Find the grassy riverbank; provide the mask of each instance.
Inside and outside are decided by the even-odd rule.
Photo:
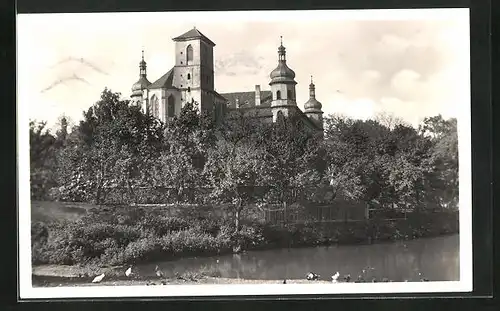
[[[281,226],[272,226],[267,224],[245,221],[240,232],[235,233],[232,222],[218,217],[201,217],[197,216],[177,217],[167,215],[164,209],[158,208],[124,207],[91,208],[79,217],[60,221],[49,221],[45,218],[32,222],[32,262],[34,266],[47,265],[77,265],[85,267],[107,267],[181,258],[182,257],[219,255],[233,252],[235,248],[250,250],[335,244],[350,244],[383,241],[406,240],[424,237],[430,237],[458,232],[458,215],[454,213],[437,213],[409,215],[407,220],[387,221],[377,220],[354,222],[324,223],[320,224],[310,223]]]

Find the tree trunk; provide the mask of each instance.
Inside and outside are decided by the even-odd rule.
[[[136,203],[137,205],[137,201],[136,196],[134,192],[129,179],[127,179],[127,185],[130,197],[131,197],[135,205]]]
[[[103,177],[98,175],[97,180],[96,190],[95,199],[95,204],[98,205],[101,203],[102,192],[103,180],[104,179]]]
[[[182,200],[181,201],[182,197],[183,189],[181,185],[177,190],[177,201],[179,204]]]
[[[235,232],[239,232],[240,228],[240,224],[241,208],[241,203],[239,203],[236,209],[235,214]]]
[[[97,186],[96,197],[95,199],[96,205],[100,205],[101,203],[102,190],[102,186],[99,181],[99,184]]]
[[[283,204],[284,208],[284,212],[283,219],[284,217],[283,221],[285,225],[286,224],[288,219],[287,214],[287,204],[286,200]]]
[[[415,212],[419,213],[421,209],[420,206],[420,198],[419,187],[418,182],[415,186],[415,197],[416,203],[415,208]]]

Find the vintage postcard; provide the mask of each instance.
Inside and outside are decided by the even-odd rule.
[[[460,292],[472,291],[471,169],[469,9],[416,9],[412,10],[270,11],[61,14],[21,14],[17,19],[20,294],[21,298],[133,297]]]

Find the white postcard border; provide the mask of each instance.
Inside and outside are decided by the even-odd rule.
[[[466,107],[456,107],[461,110],[458,119],[459,156],[460,248],[460,281],[452,282],[361,283],[315,284],[286,284],[195,285],[137,286],[92,286],[70,287],[32,288],[31,275],[30,193],[29,180],[29,117],[26,94],[18,94],[17,114],[18,118],[18,179],[19,267],[19,295],[21,299],[40,298],[90,298],[115,297],[217,296],[321,294],[417,293],[445,292],[472,292],[472,207],[471,136],[470,104]],[[243,19],[276,20],[305,19],[324,20],[328,19],[401,20],[456,19],[469,23],[469,9],[413,9],[409,10],[354,10],[330,11],[326,10],[316,11],[260,11],[254,15],[250,12],[191,12],[159,13],[126,13],[130,14],[141,14],[148,18],[156,14],[168,15],[169,20],[183,19],[187,15],[197,15],[201,19],[219,20],[223,17],[225,21],[239,21]],[[106,15],[102,13],[93,14],[97,19]],[[18,22],[26,16],[18,16]],[[42,18],[43,14],[33,18]],[[470,83],[468,93],[470,99]]]

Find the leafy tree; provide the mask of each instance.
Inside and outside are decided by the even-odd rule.
[[[397,126],[400,125],[407,125],[407,124],[403,119],[392,114],[387,112],[380,112],[375,116],[374,121],[392,130],[393,129]]]
[[[240,220],[243,209],[250,204],[257,202],[261,193],[262,178],[265,168],[264,164],[265,156],[264,151],[250,142],[241,140],[236,142],[221,139],[217,143],[210,151],[204,174],[212,190],[210,194],[210,199],[220,204],[229,204],[234,211],[235,227],[236,232],[240,230]]]
[[[55,145],[56,139],[49,131],[46,127],[46,122],[30,121],[29,125],[30,129],[30,181],[31,195],[32,199],[46,199],[49,189],[55,186],[55,178],[53,170],[55,166]]]
[[[300,120],[292,116],[288,118],[280,120],[269,127],[267,131],[265,147],[266,153],[266,173],[265,177],[269,190],[266,194],[266,202],[281,203],[286,211],[288,205],[292,204],[299,201],[310,199],[313,194],[314,190],[322,181],[321,175],[326,168],[324,163],[321,162],[319,138],[312,133],[305,131],[301,125]]]
[[[61,169],[69,170],[70,174],[65,179],[62,189],[64,199],[75,199],[91,200],[99,204],[105,201],[107,193],[113,189],[126,189],[127,193],[134,198],[133,186],[145,182],[143,171],[148,169],[144,165],[149,163],[148,158],[159,155],[163,137],[162,124],[153,118],[142,113],[139,106],[129,104],[129,102],[120,100],[120,94],[105,89],[102,93],[99,101],[84,113],[84,118],[75,129],[74,140],[66,149],[64,154],[70,161],[65,161]]]
[[[426,204],[435,201],[436,179],[437,169],[431,156],[432,141],[418,134],[417,130],[408,126],[397,126],[393,132],[397,141],[398,150],[395,156],[395,161],[390,176],[390,182],[398,195],[399,201],[414,206],[417,211],[421,210]]]
[[[240,230],[240,220],[243,209],[250,204],[258,202],[267,189],[264,184],[265,166],[265,153],[263,136],[265,128],[253,118],[241,111],[235,111],[216,126],[213,133],[217,139],[214,145],[208,148],[207,161],[203,172],[207,185],[212,190],[208,199],[221,204],[229,204],[234,213],[236,231]]]
[[[419,129],[421,134],[431,139],[433,144],[432,151],[432,159],[438,170],[441,183],[440,204],[444,206],[457,206],[458,202],[459,181],[458,178],[458,140],[457,121],[454,117],[445,121],[440,114],[438,116],[424,119]]]
[[[200,186],[199,179],[200,171],[194,167],[191,157],[184,146],[178,145],[170,144],[170,148],[161,153],[159,160],[159,168],[157,178],[159,178],[158,184],[160,184],[164,187],[175,190],[176,202],[182,202],[186,200],[186,190],[193,189],[197,186]]]

